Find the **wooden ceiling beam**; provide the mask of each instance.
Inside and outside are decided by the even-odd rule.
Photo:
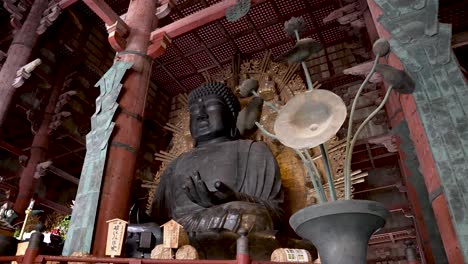
[[[104,0],[82,0],[105,24],[108,32],[108,39],[111,46],[115,51],[119,52],[124,50],[126,46],[126,41],[125,37],[129,34],[129,28],[127,24],[123,20]]]
[[[59,2],[58,5],[62,10],[67,8],[78,1],[79,0],[63,0]]]
[[[51,172],[60,177],[68,181],[77,185],[78,185],[79,181],[79,179],[60,169],[52,165],[47,168],[47,169]]]
[[[103,0],[82,0],[107,26],[110,26],[117,22],[124,24],[126,24],[124,22],[117,13],[115,13],[111,7]],[[127,29],[128,31],[128,26]]]
[[[199,11],[193,14],[176,21],[168,25],[163,27],[156,30],[151,33],[151,40],[155,39],[161,34],[166,33],[170,38],[174,38],[183,34],[191,31],[198,28],[224,17],[227,9],[235,4],[236,4],[237,0],[226,0]],[[268,0],[252,0],[252,4],[259,4]]]
[[[457,33],[459,34],[454,34],[452,37],[452,47],[453,49],[461,47],[468,45],[468,31],[464,31],[466,32]]]
[[[1,148],[10,152],[11,153],[16,155],[19,156],[23,155],[23,151],[20,149],[13,146],[2,140],[0,142],[0,148]]]
[[[79,179],[73,176],[62,170],[55,167],[55,166],[52,165],[48,167],[48,170],[60,177],[75,184],[78,184],[79,180]],[[2,148],[17,156],[25,155],[23,151],[23,150],[13,146],[2,140],[1,142],[0,140],[0,148]]]
[[[67,215],[71,214],[72,210],[71,208],[65,206],[41,197],[37,197],[35,201],[39,204],[45,207],[49,208],[62,214]]]

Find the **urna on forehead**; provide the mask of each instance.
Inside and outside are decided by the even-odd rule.
[[[224,101],[227,106],[232,113],[237,114],[240,110],[240,104],[237,98],[231,90],[231,89],[222,83],[216,82],[209,82],[211,83],[206,83],[194,90],[189,94],[189,106],[199,101],[199,99],[203,99],[215,96]]]

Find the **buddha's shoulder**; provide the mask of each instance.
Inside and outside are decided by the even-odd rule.
[[[261,141],[257,141],[251,140],[243,139],[238,141],[241,147],[245,147],[250,149],[250,151],[257,152],[270,152],[270,150],[268,146],[265,142]]]

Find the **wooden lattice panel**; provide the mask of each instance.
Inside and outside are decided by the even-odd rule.
[[[185,8],[181,9],[181,13],[185,16],[191,15],[192,14],[203,9],[204,7],[204,6],[201,1],[194,1],[194,4]]]
[[[235,53],[236,51],[236,47],[230,42],[226,42],[222,44],[211,49],[212,53],[217,57],[220,62],[223,62],[230,61],[232,57]]]
[[[214,62],[206,51],[202,51],[200,52],[199,52],[189,56],[188,58],[189,60],[198,70],[207,68],[208,67],[214,64]]]
[[[182,53],[186,54],[192,51],[196,50],[200,48],[199,44],[199,40],[195,35],[194,33],[189,33],[181,36],[175,39],[174,38],[173,44],[175,44],[179,49]]]
[[[260,5],[252,7],[250,11],[249,12],[249,16],[254,24],[256,26],[260,26],[269,23],[274,20],[278,20],[278,17],[276,13],[272,2],[267,2]]]
[[[246,34],[239,37],[234,40],[242,53],[249,53],[260,49],[263,47],[262,42],[257,36],[255,33],[248,33],[250,34]]]
[[[177,46],[171,45],[169,45],[165,52],[159,57],[156,59],[164,63],[165,63],[175,59],[181,56],[181,54],[176,47]]]
[[[152,70],[152,78],[153,78],[159,83],[164,85],[165,84],[172,81],[171,78],[167,72],[161,67],[154,66]]]
[[[218,22],[214,22],[216,23],[212,23],[200,28],[197,30],[198,34],[207,46],[211,46],[211,44],[216,43],[217,43],[226,39],[226,36],[220,26]]]
[[[275,47],[271,49],[273,57],[277,57],[282,54],[289,50],[293,47],[293,43],[292,42],[288,42],[281,45]]]
[[[205,81],[203,77],[201,75],[197,74],[196,74],[181,81],[182,85],[186,87],[190,87],[194,86],[195,87],[199,86]]]
[[[336,9],[334,5],[330,5],[323,8],[313,11],[312,10],[312,15],[314,18],[316,22],[319,27],[332,23],[333,22],[329,22],[325,24],[323,23],[323,19]]]
[[[192,65],[187,59],[182,59],[171,63],[166,66],[169,71],[177,78],[187,76],[191,74],[196,72],[196,70]]]
[[[306,8],[306,5],[304,1],[302,0],[293,0],[295,1],[287,0],[277,0],[273,1],[275,2],[282,16],[283,15],[287,15],[294,12],[301,10]]]
[[[167,84],[162,87],[172,94],[176,94],[185,92],[185,91],[178,83],[174,82],[174,83]]]
[[[236,35],[245,31],[251,28],[251,26],[247,18],[248,17],[244,17],[235,22],[230,22],[225,19],[225,18],[220,20],[221,24],[227,31],[230,35]]]
[[[279,23],[263,28],[258,31],[260,35],[263,39],[265,41],[266,45],[271,45],[275,43],[277,43],[285,39],[286,34],[284,31],[284,27],[285,26],[280,23]]]
[[[331,43],[336,42],[339,40],[343,39],[345,36],[343,31],[339,30],[339,28],[335,27],[322,31],[321,33],[324,39],[325,43]]]

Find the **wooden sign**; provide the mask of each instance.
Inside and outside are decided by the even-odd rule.
[[[175,221],[173,220],[172,220],[161,226],[164,228],[163,233],[163,243],[164,247],[169,248],[177,248],[181,246],[189,244],[188,237],[187,233],[185,231],[182,226]]]
[[[113,257],[115,256],[119,256],[121,253],[123,241],[124,237],[126,233],[126,228],[127,222],[123,220],[119,219],[113,219],[108,221],[107,220],[108,226],[108,230],[106,246],[106,255]]]
[[[271,256],[271,261],[274,262],[308,262],[312,261],[312,259],[311,255],[307,250],[301,249],[296,249],[281,248],[274,250]]]

